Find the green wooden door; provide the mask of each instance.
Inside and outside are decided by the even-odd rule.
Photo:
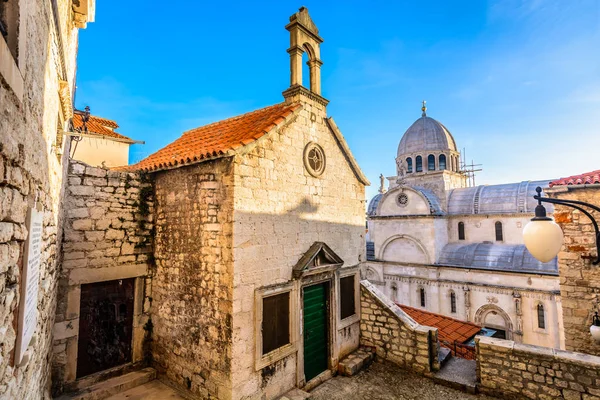
[[[328,365],[328,343],[327,320],[327,300],[328,284],[324,283],[304,288],[303,304],[304,316],[304,364],[305,380],[307,382],[327,369]]]

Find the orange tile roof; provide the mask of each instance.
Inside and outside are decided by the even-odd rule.
[[[91,115],[86,125],[89,134],[99,135],[131,142],[131,143],[135,142],[132,139],[114,131],[119,125],[115,121]],[[82,113],[80,111],[76,110],[73,116],[73,126],[76,131],[80,132],[83,127]]]
[[[231,151],[251,143],[268,133],[288,119],[295,111],[301,108],[301,104],[292,104],[280,103],[268,107],[193,129],[183,133],[178,139],[134,165],[128,166],[121,169],[153,171],[168,169],[204,161],[212,158],[221,156]]]
[[[571,176],[563,178],[550,182],[549,187],[557,186],[571,185],[592,184],[600,184],[600,170],[598,170],[578,175]]]
[[[458,320],[453,318],[411,307],[397,303],[397,305],[419,324],[432,327],[438,328],[438,337],[440,341],[464,343],[470,339],[483,328],[473,323]]]

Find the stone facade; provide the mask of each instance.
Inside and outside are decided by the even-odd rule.
[[[232,159],[227,158],[178,169],[161,172],[154,175],[156,195],[156,227],[155,248],[156,272],[153,282],[153,351],[154,365],[162,379],[166,379],[171,383],[202,398],[228,399],[232,397],[231,371],[232,367],[233,269],[232,246],[233,190]]]
[[[278,132],[259,140],[244,155],[234,158],[234,294],[234,324],[233,353],[236,360],[233,371],[234,397],[253,396],[266,393],[268,398],[304,383],[302,341],[300,329],[293,333],[296,345],[294,353],[277,362],[274,374],[265,376],[263,368],[257,368],[253,354],[248,354],[248,349],[254,348],[260,339],[255,332],[258,316],[254,304],[256,292],[267,286],[293,284],[292,295],[300,299],[302,288],[313,281],[292,281],[292,269],[314,242],[324,242],[344,261],[344,265],[332,276],[322,278],[331,281],[331,299],[333,309],[339,307],[338,281],[341,276],[357,273],[358,264],[364,259],[364,185],[359,181],[330,125],[324,105],[302,93],[288,98],[287,102],[300,102],[303,106],[293,121]],[[339,360],[358,346],[358,316],[342,322],[334,311],[331,327],[329,366],[334,371]],[[327,165],[322,177],[313,177],[306,171],[302,156],[306,145],[312,142],[318,143],[325,152]]]
[[[71,388],[76,378],[80,309],[81,284],[85,284],[131,278],[136,278],[136,297],[134,303],[133,342],[133,363],[143,361],[143,348],[144,326],[147,322],[151,296],[151,276],[153,261],[152,246],[154,227],[153,220],[154,216],[153,191],[151,183],[142,174],[112,171],[71,160],[63,204],[65,212],[63,250],[54,333],[54,355],[52,368],[53,390],[55,394]]]
[[[550,400],[560,398],[568,400],[595,400],[600,399],[600,357],[522,344],[517,344],[512,341],[498,340],[486,337],[478,337],[476,341],[478,385],[479,391],[507,399],[519,399],[526,398],[531,399]]]
[[[62,130],[67,128],[71,117],[78,35],[78,31],[73,22],[72,2],[67,0],[48,2],[22,0],[18,2],[3,3],[2,7],[18,6],[17,20],[10,20],[19,27],[11,31],[16,37],[0,38],[0,195],[0,397],[15,399],[39,399],[49,397],[50,366],[48,362],[52,346],[52,333],[57,294],[62,213],[60,208],[65,156],[69,151],[69,141],[63,139]],[[38,315],[34,334],[21,365],[17,365],[14,358],[17,333],[16,325],[22,288],[23,254],[28,234],[25,224],[26,214],[37,203],[43,214],[43,226],[37,307]],[[83,24],[93,17],[89,9],[81,13]]]
[[[563,300],[562,304],[566,349],[592,354],[600,355],[600,345],[592,339],[589,329],[592,323],[592,317],[595,311],[600,311],[600,268],[591,264],[597,257],[595,233],[591,220],[582,213],[569,207],[556,205],[554,216],[556,221],[564,231],[564,245],[558,256],[560,280],[560,289]],[[571,186],[556,186],[547,190],[548,195],[555,198],[581,201],[600,206],[600,188],[596,185],[573,185]],[[600,222],[600,215],[597,211],[592,213],[596,220]]]
[[[426,374],[439,370],[438,358],[439,344],[437,334],[437,329],[419,325],[395,304],[391,301],[371,283],[367,281],[361,281],[361,319],[360,323],[361,337],[360,345],[374,347],[378,357],[392,362],[400,366],[422,373]]]

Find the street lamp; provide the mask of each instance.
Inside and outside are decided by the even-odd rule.
[[[556,199],[541,196],[541,187],[536,188],[537,195],[533,196],[539,202],[535,209],[535,217],[525,227],[523,231],[523,236],[525,245],[531,254],[537,259],[542,262],[547,262],[553,259],[557,255],[561,248],[563,243],[563,233],[559,226],[550,218],[546,214],[546,210],[541,202],[564,205],[578,210],[584,214],[591,220],[595,230],[596,238],[597,255],[596,260],[591,263],[597,266],[600,262],[600,234],[598,223],[591,214],[584,207],[600,212],[600,207],[584,202],[572,200]],[[590,329],[591,335],[596,342],[600,343],[600,318],[597,310],[593,317]]]
[[[547,217],[545,208],[541,202],[563,205],[579,210],[591,220],[595,230],[596,238],[597,255],[596,260],[591,263],[597,266],[600,262],[600,233],[597,222],[591,214],[584,207],[600,212],[600,207],[580,201],[548,198],[541,196],[541,187],[536,188],[537,195],[533,196],[539,202],[535,209],[535,217],[525,227],[523,231],[523,236],[525,245],[531,254],[537,259],[542,262],[547,262],[553,259],[558,253],[563,243],[563,234],[561,229],[551,218]]]

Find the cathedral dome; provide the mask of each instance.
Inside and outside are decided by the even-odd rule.
[[[413,153],[433,151],[458,151],[455,141],[452,135],[445,126],[436,120],[426,115],[424,106],[422,117],[415,121],[404,134],[399,144],[397,154],[400,156]]]

